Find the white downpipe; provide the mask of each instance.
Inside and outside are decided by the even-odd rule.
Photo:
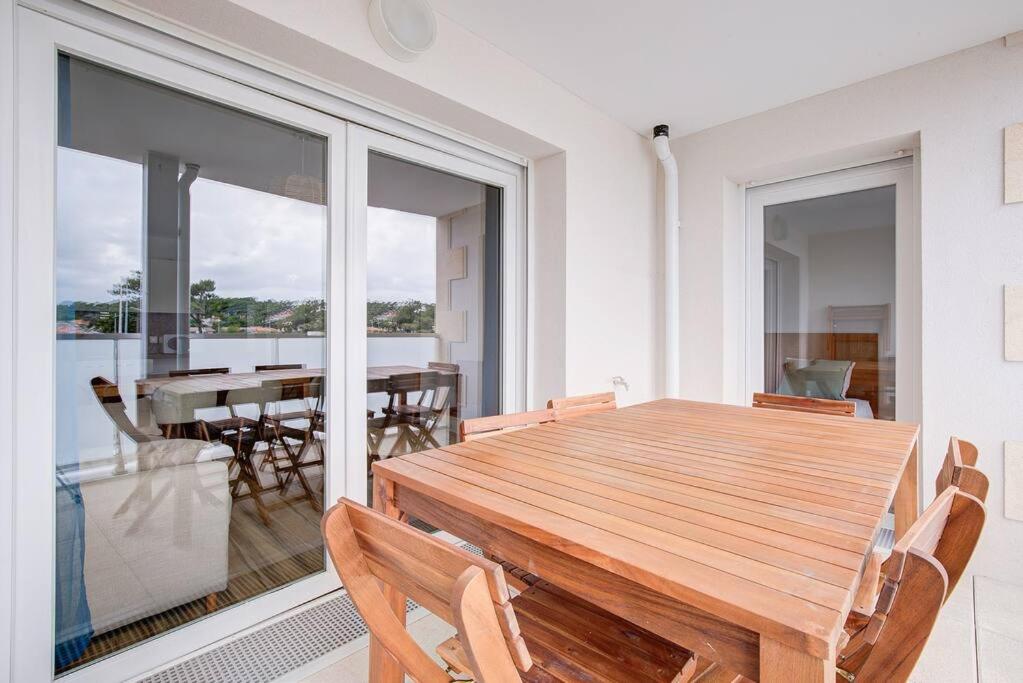
[[[680,361],[679,334],[679,225],[678,172],[677,162],[670,149],[667,124],[655,127],[653,140],[656,153],[664,172],[664,225],[665,247],[665,310],[665,354],[666,396],[670,398],[679,397],[679,365]]]

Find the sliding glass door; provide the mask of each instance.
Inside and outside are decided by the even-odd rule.
[[[334,420],[334,407],[343,405],[344,351],[344,296],[345,122],[23,10],[21,103],[22,165],[19,181],[19,252],[22,312],[18,334],[25,349],[19,386],[18,513],[27,544],[16,558],[29,590],[18,598],[54,607],[27,618],[49,631],[35,636],[53,646],[24,665],[24,681],[78,672],[112,681],[162,661],[154,640],[172,638],[180,650],[194,649],[339,585],[326,560],[318,522],[327,502],[345,494],[344,420]],[[101,660],[132,650],[114,669]],[[18,627],[30,606],[19,603]]]
[[[350,297],[358,297],[349,326],[366,330],[357,361],[366,371],[366,385],[352,388],[350,436],[365,435],[365,462],[349,460],[351,481],[365,481],[367,498],[372,500],[372,464],[383,459],[438,448],[458,441],[461,420],[517,409],[520,398],[520,366],[515,362],[521,327],[515,316],[520,300],[519,257],[522,249],[516,240],[518,176],[352,125],[349,152],[354,245],[351,254],[364,253],[366,258],[352,265]],[[362,402],[353,396],[362,391]]]
[[[318,518],[341,495],[368,502],[372,461],[453,443],[461,419],[525,408],[525,238],[521,229],[523,168],[437,138],[435,148],[362,127],[274,95],[282,81],[203,54],[192,67],[159,37],[138,40],[123,26],[94,31],[27,8],[19,8],[17,225],[15,433],[15,680],[127,680],[334,590],[340,585],[324,553]],[[395,129],[421,141],[432,137],[405,124]],[[232,74],[228,79],[208,70],[211,64]]]

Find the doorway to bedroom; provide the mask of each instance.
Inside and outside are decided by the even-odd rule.
[[[897,161],[768,185],[748,191],[750,339],[748,369],[751,390],[783,395],[852,402],[857,418],[895,420],[915,403],[911,370],[918,362],[918,355],[902,336],[914,337],[915,306],[911,300],[914,265],[911,223],[912,160]]]

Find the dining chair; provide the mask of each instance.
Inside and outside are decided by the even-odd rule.
[[[323,408],[324,397],[322,376],[273,380],[267,383],[280,387],[280,406],[290,402],[301,402],[303,409],[285,412],[269,413],[262,418],[265,424],[264,439],[267,445],[265,461],[271,465],[283,498],[292,483],[297,481],[302,491],[301,499],[306,499],[315,510],[322,510],[322,505],[304,473],[305,469],[325,466],[323,441],[326,430],[326,418]],[[311,399],[316,401],[312,408],[305,402]]]
[[[415,403],[402,402],[390,403],[383,412],[397,418],[390,423],[406,425],[410,433],[405,437],[412,442],[412,450],[442,447],[435,435],[437,428],[450,410],[450,403],[454,394],[451,382],[457,382],[461,366],[451,363],[431,361],[427,365],[429,372],[424,380],[421,375],[418,386],[419,395]],[[441,376],[454,376],[454,380],[442,381]]]
[[[423,447],[430,448],[442,447],[435,435],[445,416],[451,416],[451,409],[459,406],[452,406],[452,400],[457,394],[455,384],[460,381],[460,368],[458,364],[434,361],[428,361],[427,368],[438,373],[436,384],[432,392],[422,392],[416,404],[405,406],[409,421]],[[442,382],[442,377],[448,378]]]
[[[448,683],[469,677],[487,683],[538,683],[559,680],[650,681],[686,681],[680,674],[695,668],[693,654],[546,583],[512,598],[499,565],[344,498],[323,516],[322,527],[327,549],[342,581],[373,636],[409,676],[420,683]],[[445,671],[417,644],[391,610],[381,589],[381,583],[392,586],[458,630],[457,635],[441,644],[436,651],[449,668]]]
[[[970,494],[982,501],[986,502],[989,486],[988,477],[976,467],[978,456],[978,449],[971,443],[954,436],[950,438],[947,453],[935,482],[935,490],[936,496],[949,486],[957,486],[960,490]]]
[[[205,441],[221,443],[230,447],[232,455],[228,464],[230,491],[234,502],[251,499],[255,506],[257,515],[265,526],[271,527],[270,508],[262,496],[281,489],[279,480],[271,484],[263,480],[256,464],[270,448],[268,444],[268,426],[263,411],[255,418],[238,415],[235,409],[241,405],[250,405],[251,393],[228,391],[224,402],[229,414],[226,418],[202,418],[198,420],[199,434]],[[276,401],[280,394],[275,392],[265,396],[265,403]]]
[[[756,392],[753,396],[752,407],[757,408],[772,409],[849,417],[855,417],[855,402],[846,401]]]
[[[230,374],[230,368],[224,367],[217,367],[215,368],[195,368],[175,370],[171,370],[167,373],[169,377],[176,377],[197,376],[217,374]]]
[[[845,625],[836,662],[838,680],[901,682],[908,680],[927,642],[941,609],[963,575],[976,547],[986,516],[984,504],[974,496],[953,485],[945,488],[896,544],[891,555],[880,568],[880,574],[872,575],[868,566],[860,584],[871,597],[866,601],[858,594]],[[747,681],[713,665],[708,665],[724,681]],[[696,681],[702,681],[698,664]]]
[[[429,370],[395,374],[388,378],[386,390],[389,402],[382,409],[382,418],[368,418],[367,426],[369,442],[377,444],[377,450],[370,453],[370,461],[380,458],[379,448],[383,443],[387,432],[393,428],[397,433],[397,438],[387,454],[391,456],[406,452],[421,450],[429,447],[424,442],[417,427],[423,422],[420,413],[424,416],[429,413],[429,402],[436,392],[439,384],[439,376],[437,370]],[[408,404],[408,394],[419,394],[418,401],[414,404]]]
[[[135,425],[129,416],[117,384],[101,376],[95,376],[90,381],[91,387],[97,400],[121,434],[138,444],[165,439],[164,435],[158,431],[154,432],[147,432]]]
[[[615,392],[600,393],[567,397],[548,400],[547,408],[554,411],[554,419],[558,420],[571,417],[576,417],[593,413],[615,410],[617,408]]]
[[[960,491],[972,495],[982,503],[986,502],[989,482],[987,476],[975,466],[978,456],[977,448],[971,443],[953,436],[950,439],[945,460],[935,482],[936,497],[951,486],[958,487]],[[888,566],[889,554],[885,548],[876,548],[870,557],[863,573],[864,579],[854,600],[854,608],[862,612],[873,603]]]
[[[985,522],[986,512],[984,505],[979,499],[955,486],[945,488],[896,544],[889,559],[884,563],[879,583],[881,587],[870,610],[854,609],[846,625],[848,640],[841,649],[837,662],[840,675],[850,680],[849,675],[861,680],[904,681],[908,679],[925,645],[940,611],[962,576],[976,546]]]
[[[555,411],[548,409],[517,413],[473,418],[462,420],[459,426],[460,440],[465,441],[471,441],[491,437],[532,426],[555,421]]]

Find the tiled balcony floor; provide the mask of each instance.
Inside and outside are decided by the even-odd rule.
[[[1018,658],[1023,649],[1023,587],[980,577],[964,580],[944,609],[911,680],[915,683],[1008,683],[1020,680]],[[294,679],[306,683],[365,683],[368,678],[368,649],[363,641],[360,648],[349,652],[344,657],[325,660],[307,667]],[[410,633],[431,653],[436,645],[454,633],[454,629],[428,613],[420,612],[409,626]]]

